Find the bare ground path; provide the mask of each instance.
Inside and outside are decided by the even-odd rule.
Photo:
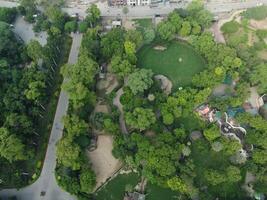
[[[96,174],[96,189],[100,186],[118,170],[122,167],[122,163],[112,155],[113,143],[113,139],[111,135],[99,135],[98,138],[97,145],[97,149],[91,152],[88,152],[88,157],[89,157],[92,164],[93,169]]]
[[[212,25],[211,30],[214,35],[215,41],[219,43],[225,43],[225,39],[223,34],[221,30],[222,25],[233,20],[236,16],[243,12],[245,10],[239,10],[234,12],[230,15],[231,16],[227,15],[225,16],[217,22],[216,22]]]
[[[120,101],[120,98],[123,93],[123,88],[121,88],[116,92],[116,96],[113,101],[113,105],[115,105],[118,109],[120,112],[120,116],[119,121],[121,130],[123,133],[128,134],[128,133],[125,122],[124,118],[123,107],[123,106]]]

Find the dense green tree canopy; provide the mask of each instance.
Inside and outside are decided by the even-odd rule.
[[[0,156],[5,158],[10,162],[16,161],[19,160],[25,160],[29,157],[25,154],[25,146],[21,141],[16,135],[10,133],[7,128],[1,127],[0,130]]]
[[[155,115],[151,109],[137,108],[139,107],[135,108],[133,112],[127,112],[125,115],[125,119],[127,124],[134,128],[141,130],[143,130],[147,129],[153,124],[156,122],[156,118]]]
[[[129,75],[128,84],[127,84],[131,90],[132,90],[133,94],[141,93],[143,92],[147,89],[153,84],[153,79],[152,81],[153,72],[150,70],[145,69],[141,69],[137,70]]]

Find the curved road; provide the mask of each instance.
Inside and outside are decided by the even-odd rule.
[[[56,144],[58,140],[62,137],[64,125],[61,121],[62,117],[67,114],[69,100],[67,94],[61,90],[60,96],[58,102],[57,108],[54,120],[47,150],[41,174],[37,181],[31,185],[26,187],[19,190],[13,189],[7,189],[0,191],[0,197],[5,200],[9,197],[13,196],[17,196],[18,200],[75,200],[76,198],[64,191],[58,186],[55,178],[56,156]],[[81,34],[72,34],[73,40],[68,62],[69,64],[73,64],[77,62],[79,50],[81,44],[82,36]],[[45,195],[41,196],[42,191]]]

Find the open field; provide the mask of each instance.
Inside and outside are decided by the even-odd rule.
[[[153,185],[149,183],[147,186],[146,191],[146,200],[174,200],[178,199],[178,193],[169,189],[170,188],[165,188],[157,186],[158,185]]]
[[[105,186],[96,194],[96,200],[122,200],[124,196],[125,190],[126,185],[130,185],[134,188],[137,184],[139,180],[139,177],[137,173],[132,173],[128,174],[120,174],[112,180]]]
[[[112,147],[113,149],[112,143],[113,141],[112,136],[108,135],[99,135],[98,138],[97,145],[97,149],[93,151],[88,153],[89,158],[92,163],[92,167],[96,174],[96,182],[97,180],[96,188],[97,188],[116,172],[121,166],[121,165],[120,161],[114,158],[112,154]]]
[[[199,55],[195,52],[193,48],[184,42],[172,41],[171,43],[162,45],[162,46],[166,47],[166,50],[157,50],[152,47],[156,46],[153,44],[142,47],[138,53],[138,67],[152,69],[155,74],[161,74],[167,76],[172,82],[175,89],[181,86],[187,86],[191,84],[191,80],[193,76],[197,73],[201,72],[206,66],[205,60]]]

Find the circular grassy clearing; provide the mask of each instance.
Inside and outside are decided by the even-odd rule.
[[[143,68],[152,69],[155,74],[161,74],[167,76],[172,82],[175,89],[182,86],[187,86],[191,84],[191,80],[194,74],[201,72],[206,66],[206,61],[190,46],[184,42],[172,41],[172,43],[161,45],[167,49],[161,48],[163,49],[157,48],[156,44],[147,45],[141,48],[138,53],[138,61],[137,66]]]

